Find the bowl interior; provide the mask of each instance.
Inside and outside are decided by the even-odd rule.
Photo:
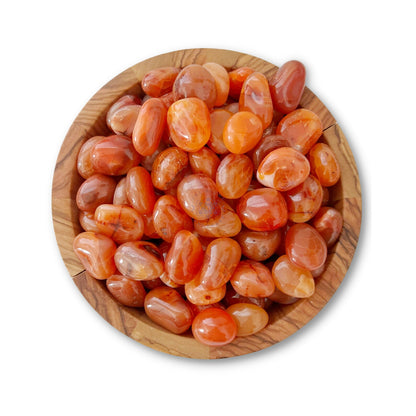
[[[99,90],[84,107],[71,126],[62,145],[55,168],[52,193],[52,211],[56,237],[65,265],[81,292],[98,313],[117,329],[134,339],[155,349],[177,355],[195,358],[221,358],[246,354],[263,349],[284,339],[309,322],[326,304],[342,281],[350,264],[358,241],[361,219],[361,194],[359,178],[355,162],[347,141],[336,121],[320,100],[306,87],[299,107],[307,108],[318,114],[324,126],[322,141],[330,145],[338,158],[341,168],[341,179],[330,191],[330,204],[343,213],[344,225],[339,241],[328,251],[327,266],[323,274],[315,280],[316,288],[313,297],[300,300],[291,305],[274,305],[269,309],[270,321],[265,329],[254,335],[237,339],[225,347],[208,347],[200,344],[189,335],[175,335],[156,325],[140,310],[120,305],[107,291],[104,283],[88,276],[72,250],[72,242],[75,236],[82,231],[78,221],[78,210],[75,203],[76,192],[83,180],[79,175],[76,168],[77,154],[82,144],[91,136],[112,134],[106,124],[106,113],[114,101],[126,94],[143,95],[139,82],[149,69],[165,66],[183,66],[193,63],[217,62],[229,70],[243,66],[249,66],[269,77],[278,67],[259,58],[233,51],[214,49],[188,49],[160,55],[146,60],[137,64],[118,75]]]

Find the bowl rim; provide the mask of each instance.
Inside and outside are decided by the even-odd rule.
[[[327,267],[321,276],[315,280],[315,293],[309,298],[299,300],[292,305],[278,306],[271,311],[269,324],[259,333],[246,337],[236,338],[232,343],[222,347],[210,347],[200,344],[189,335],[175,335],[155,324],[142,312],[119,304],[105,288],[105,283],[88,276],[72,249],[72,241],[76,234],[82,231],[78,223],[78,213],[75,201],[76,191],[82,181],[76,170],[76,159],[79,149],[85,140],[100,133],[111,134],[105,122],[105,113],[116,99],[128,93],[142,94],[140,81],[148,70],[163,66],[183,66],[193,63],[217,62],[228,70],[247,65],[262,73],[269,79],[278,67],[260,58],[232,50],[209,48],[177,50],[152,57],[137,63],[116,76],[95,93],[82,109],[69,128],[58,155],[53,176],[52,191],[52,217],[56,239],[63,260],[71,276],[83,295],[96,311],[114,327],[131,338],[154,349],[175,355],[193,358],[223,358],[247,354],[264,349],[285,339],[308,323],[326,304],[333,295],[343,280],[351,262],[358,243],[362,214],[361,190],[358,172],[354,158],[345,136],[333,116],[316,95],[306,87],[299,106],[316,112],[320,116],[324,129],[322,141],[329,144],[339,160],[341,168],[341,179],[331,192],[331,203],[342,213],[344,224],[339,240],[328,252]]]

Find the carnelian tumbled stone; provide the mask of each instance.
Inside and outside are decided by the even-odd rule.
[[[106,286],[110,293],[114,296],[117,301],[126,306],[139,308],[144,306],[144,301],[146,294],[146,292],[143,286],[142,282],[135,280],[130,279],[122,275],[117,274],[109,277],[106,282]]]
[[[143,241],[126,242],[118,247],[115,253],[114,258],[117,268],[123,275],[136,280],[151,280],[160,276],[164,271],[164,265],[162,257],[157,247],[153,243]]]
[[[204,254],[201,244],[196,236],[188,230],[180,230],[175,236],[171,246],[167,254],[165,262],[165,270],[169,278],[178,284],[184,284],[194,279],[202,265]]]
[[[252,72],[246,79],[243,84],[239,100],[239,111],[249,111],[258,116],[262,123],[264,129],[270,124],[273,118],[273,106],[267,79],[261,72]]]
[[[220,213],[206,220],[194,220],[194,229],[200,236],[217,238],[222,237],[234,237],[241,231],[241,222],[239,217],[229,205],[223,200],[219,198],[219,203]]]
[[[274,293],[266,298],[273,302],[278,303],[285,305],[287,305],[292,304],[298,300],[296,297],[288,295],[284,293],[276,287]]]
[[[115,189],[113,197],[113,204],[116,205],[130,205],[130,203],[127,197],[126,188],[126,181],[127,183],[126,177],[123,177],[123,178],[119,180]]]
[[[126,193],[128,200],[133,208],[135,208],[141,215],[148,215],[152,214],[156,199],[156,197],[150,174],[145,168],[138,166],[129,170],[126,177]]]
[[[216,107],[222,106],[227,101],[229,90],[230,85],[228,73],[225,68],[221,65],[217,63],[213,62],[209,62],[202,65],[206,70],[208,70],[213,77],[215,82],[216,94],[216,99],[214,105]]]
[[[318,211],[321,206],[323,197],[323,190],[318,180],[314,176],[309,175],[304,182],[286,192],[285,195],[288,211],[288,216],[290,220],[296,223],[308,222]]]
[[[250,297],[266,297],[270,295],[274,292],[275,286],[270,271],[266,266],[259,262],[251,260],[243,260],[238,264],[230,280],[230,282],[236,292],[243,296]]]
[[[307,154],[311,148],[317,141],[323,132],[323,129],[321,121],[315,113],[306,109],[298,109],[291,112],[281,119],[276,129],[276,134],[282,136],[288,140],[290,144],[289,145],[303,154]]]
[[[237,199],[245,194],[251,182],[253,174],[253,164],[248,156],[239,154],[229,154],[223,158],[218,167],[216,174],[216,183],[219,194],[225,198],[230,199]]]
[[[265,186],[276,189],[282,192],[287,191],[295,187],[305,181],[310,172],[310,166],[307,158],[301,153],[290,147],[281,147],[270,152],[262,161],[257,171],[257,178],[259,182]]]
[[[174,99],[179,100],[184,98],[195,97],[203,101],[210,110],[215,105],[216,99],[216,90],[215,79],[208,70],[201,65],[196,64],[192,64],[184,67],[178,75],[174,83],[173,88]]]
[[[93,149],[96,143],[97,143],[106,136],[94,136],[87,140],[81,147],[77,157],[77,168],[78,172],[85,180],[94,174],[97,173],[92,164],[91,155]]]
[[[179,184],[177,190],[177,194],[178,200],[184,211],[192,218],[198,220],[205,220],[210,218],[220,212],[218,201],[218,194],[217,189],[213,180],[204,174],[193,174],[185,177]]]
[[[84,181],[79,188],[76,195],[76,204],[80,211],[94,212],[99,205],[107,203],[112,203],[114,193],[117,183],[114,178],[101,174],[94,174]]]
[[[280,228],[273,231],[255,231],[244,229],[236,236],[236,239],[239,243],[244,256],[250,259],[258,261],[264,261],[273,255],[276,251],[281,241],[281,237],[282,233]]]
[[[194,152],[199,150],[208,142],[211,133],[210,120],[210,115],[206,104],[198,98],[185,98],[173,103],[169,108],[167,115],[167,121],[171,137],[176,146],[188,152]]]
[[[311,172],[317,177],[322,186],[328,187],[335,185],[338,181],[340,177],[340,167],[337,159],[334,153],[331,148],[327,145],[323,143],[317,143],[309,150],[309,159],[311,168]]]
[[[149,98],[142,106],[136,121],[132,135],[132,139],[135,150],[142,156],[149,156],[153,154],[158,147],[166,125],[166,121],[167,111],[165,106],[161,100],[157,98]]]
[[[310,271],[300,267],[290,261],[288,256],[283,255],[273,264],[272,275],[277,288],[285,294],[293,297],[300,298],[310,297],[314,293],[315,287],[314,280]]]
[[[94,218],[94,212],[90,212],[80,211],[79,216],[79,222],[84,231],[91,231],[96,233],[100,233],[100,232],[99,228],[98,228]]]
[[[239,111],[230,117],[226,123],[223,132],[223,141],[226,148],[231,152],[237,154],[242,154],[247,152],[255,147],[261,138],[263,130],[262,121],[254,114],[248,111]]]
[[[152,182],[155,188],[166,192],[169,188],[177,186],[184,176],[187,167],[189,162],[187,152],[177,147],[169,147],[158,154],[158,155],[154,161],[151,173]]]
[[[250,155],[252,159],[254,166],[255,170],[257,170],[263,160],[269,153],[278,148],[285,147],[290,147],[288,140],[280,136],[273,134],[269,134],[271,135],[263,136],[262,139],[258,143],[255,148],[250,151]]]
[[[285,200],[280,192],[274,189],[266,188],[261,188],[248,192],[242,197],[240,199],[237,206],[237,212],[243,224],[248,228],[255,231],[271,231],[284,226],[287,222],[288,216],[287,208]]]
[[[182,230],[186,230],[193,231],[193,224],[192,220],[184,211],[176,198],[172,195],[162,195],[156,202],[153,212],[153,224],[156,232],[165,242],[171,243],[178,232]]]
[[[300,62],[295,60],[291,60],[282,65],[270,79],[270,89],[271,95],[275,109],[280,112],[286,114],[296,109],[301,99],[304,90],[305,84],[306,73],[304,65]]]
[[[255,71],[249,67],[241,67],[233,70],[229,72],[230,87],[229,94],[231,97],[237,100],[240,98],[241,90],[244,83],[248,76],[252,74]]]
[[[256,333],[262,330],[267,324],[269,320],[268,313],[262,308],[256,305],[248,303],[236,303],[227,308],[226,310],[232,317],[236,323],[237,327],[237,336],[248,336]]]
[[[226,345],[233,341],[237,334],[237,326],[233,318],[225,311],[219,308],[211,307],[200,312],[194,319],[192,325],[192,332],[195,339],[203,344],[211,346],[221,346]]]
[[[130,241],[139,240],[143,237],[144,226],[143,219],[136,210],[128,206],[123,205],[103,204],[98,206],[94,216],[96,224],[101,233],[108,236],[113,239],[116,243],[121,244]]]
[[[223,139],[223,131],[226,124],[229,119],[234,113],[221,108],[220,109],[216,109],[210,113],[211,131],[211,135],[209,140],[207,144],[215,153],[220,154],[225,154],[229,152],[227,148],[225,147]]]
[[[116,272],[116,266],[114,261],[114,257],[116,249],[116,245],[111,238],[104,235],[92,232],[82,232],[75,237],[73,244],[73,248],[75,253],[88,273],[93,277],[100,280],[106,279]]]
[[[175,289],[164,286],[153,289],[146,295],[144,306],[147,316],[154,322],[166,329],[176,334],[180,334],[186,331],[191,326],[193,314],[189,306],[179,293]]]
[[[185,293],[187,298],[192,304],[199,305],[210,305],[218,302],[223,299],[226,293],[226,286],[225,284],[215,289],[208,289],[204,287],[201,283],[201,279],[199,273],[193,280],[185,284]]]
[[[208,246],[205,253],[200,274],[201,285],[208,289],[216,289],[226,284],[230,279],[241,258],[241,249],[238,242],[230,238],[225,237],[213,240]]]
[[[120,135],[114,135],[105,137],[94,145],[91,155],[92,164],[96,172],[114,176],[126,174],[130,168],[139,164],[141,158],[134,148],[131,140],[129,137]]]
[[[203,148],[196,152],[189,153],[189,163],[193,173],[202,173],[208,176],[215,181],[217,169],[220,163],[220,160],[214,151],[213,151],[207,147],[203,147]]]
[[[337,209],[330,207],[321,207],[314,217],[312,221],[312,225],[314,226],[324,239],[328,247],[332,246],[337,240],[342,230],[343,224],[343,219],[341,213]]]
[[[289,259],[297,266],[308,270],[315,270],[321,267],[325,263],[327,255],[327,246],[325,241],[316,229],[308,224],[302,223],[291,226],[286,233],[285,243],[286,253]]]
[[[145,74],[141,82],[142,90],[148,95],[152,97],[160,97],[168,93],[172,90],[173,85],[180,71],[180,68],[172,67],[161,67],[149,71]]]
[[[141,100],[139,97],[132,95],[124,95],[113,104],[108,111],[106,117],[106,121],[107,125],[115,134],[124,135],[131,137],[135,123],[141,108]]]
[[[193,225],[192,220],[184,211],[176,198],[172,195],[162,195],[156,202],[153,212],[153,224],[156,231],[162,239],[171,244],[177,232],[184,230],[193,231]]]

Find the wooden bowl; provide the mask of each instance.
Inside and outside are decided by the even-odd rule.
[[[71,126],[64,140],[57,160],[53,179],[52,200],[53,221],[56,237],[64,263],[78,288],[95,310],[113,326],[136,341],[155,349],[171,354],[185,357],[209,359],[237,356],[264,349],[285,339],[310,321],[326,304],[341,283],[351,262],[358,241],[361,219],[361,194],[359,178],[355,162],[347,141],[336,121],[324,105],[309,89],[305,88],[300,105],[317,113],[321,119],[324,127],[323,141],[329,144],[338,158],[341,168],[341,178],[338,184],[331,189],[331,204],[341,212],[344,220],[344,226],[338,242],[329,250],[326,270],[316,281],[316,290],[312,297],[300,300],[291,305],[274,305],[270,311],[270,321],[265,329],[253,336],[237,338],[230,344],[222,347],[211,347],[200,344],[190,334],[174,335],[151,321],[142,310],[121,306],[107,290],[104,283],[89,276],[73,252],[72,245],[74,237],[82,230],[78,221],[78,210],[75,203],[76,192],[82,181],[76,170],[76,158],[81,145],[92,136],[110,134],[105,122],[107,110],[116,99],[127,93],[142,94],[140,82],[145,73],[154,68],[165,66],[183,67],[193,63],[217,62],[229,70],[246,65],[270,77],[276,70],[276,66],[259,58],[234,51],[215,49],[190,49],[171,52],[150,58],[131,67],[117,76],[99,90],[84,107]]]

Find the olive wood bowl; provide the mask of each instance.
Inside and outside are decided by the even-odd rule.
[[[330,204],[342,213],[344,224],[339,240],[328,252],[327,266],[323,274],[316,279],[315,293],[309,298],[299,300],[290,305],[274,305],[268,310],[270,318],[268,325],[259,333],[246,337],[238,337],[230,344],[220,347],[211,347],[198,343],[189,331],[182,335],[173,334],[154,323],[145,315],[144,310],[127,307],[118,303],[106,289],[105,282],[94,279],[88,275],[74,253],[72,247],[74,237],[82,231],[78,221],[78,211],[75,201],[76,192],[83,180],[77,172],[76,161],[78,152],[82,144],[92,136],[110,134],[106,121],[106,114],[112,103],[127,93],[143,95],[139,82],[147,71],[164,66],[182,67],[194,63],[217,62],[229,70],[247,65],[269,77],[277,70],[276,66],[259,58],[234,51],[217,49],[186,49],[163,54],[138,63],[118,75],[100,89],[88,102],[73,122],[62,144],[55,167],[52,192],[52,211],[54,228],[58,245],[65,264],[79,290],[96,311],[113,326],[136,341],[160,351],[179,356],[204,359],[223,358],[242,355],[264,349],[283,340],[305,325],[324,307],[341,283],[352,260],[359,236],[361,217],[361,194],[359,177],[352,153],[341,129],[324,104],[306,87],[299,106],[316,112],[322,120],[324,132],[320,140],[329,144],[337,156],[341,169],[341,179],[330,191]]]

